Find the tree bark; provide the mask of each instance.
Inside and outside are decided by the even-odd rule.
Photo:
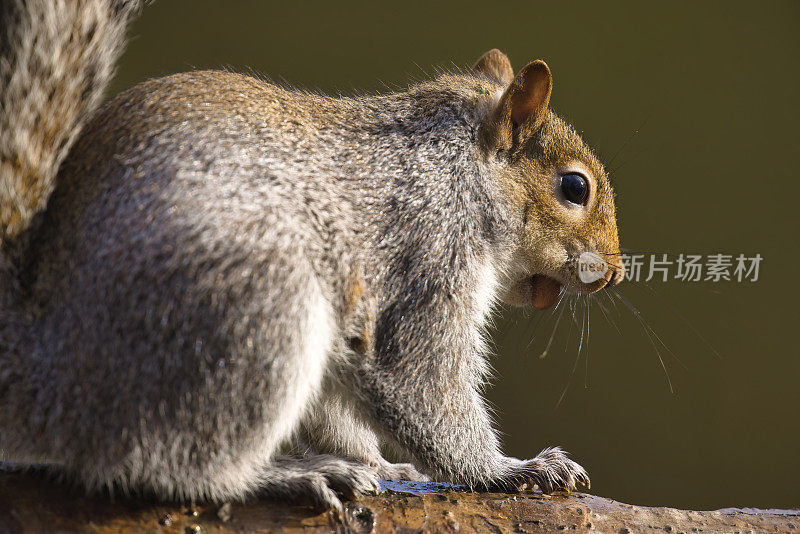
[[[634,506],[582,493],[545,496],[531,491],[518,494],[474,493],[452,490],[443,485],[387,482],[388,490],[378,495],[363,496],[357,501],[347,503],[343,518],[332,512],[319,512],[310,507],[254,498],[246,503],[217,505],[207,504],[193,506],[160,503],[139,499],[110,498],[106,496],[87,497],[74,488],[29,474],[2,471],[0,475],[0,532],[170,532],[174,533],[209,532],[369,532],[444,532],[537,533],[563,530],[609,532],[800,532],[800,510],[729,509],[714,511],[692,511]]]

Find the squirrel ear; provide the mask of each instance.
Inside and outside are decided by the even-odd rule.
[[[552,89],[552,75],[545,61],[537,60],[527,65],[515,78],[507,93],[510,97],[510,116],[516,126],[522,127],[531,132],[536,131],[543,121],[549,102]]]
[[[481,73],[495,80],[504,85],[508,85],[514,79],[514,73],[509,58],[501,51],[497,49],[491,49],[482,55],[473,66],[472,70],[476,72]]]
[[[497,103],[484,126],[484,140],[488,148],[510,148],[515,140],[518,142],[528,138],[538,130],[545,118],[552,88],[552,77],[549,69],[545,62],[537,60],[524,67],[512,81]]]

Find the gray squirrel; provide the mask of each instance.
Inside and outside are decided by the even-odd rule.
[[[548,108],[553,79],[545,62],[535,60],[515,74],[507,57],[497,49],[485,53],[471,69],[442,75],[391,94],[335,98],[282,87],[254,77],[222,71],[189,72],[146,81],[99,105],[124,44],[126,25],[140,7],[136,0],[9,0],[0,9],[0,447],[9,458],[49,462],[88,490],[119,490],[165,499],[226,501],[257,493],[341,509],[341,498],[376,490],[379,478],[448,481],[478,489],[568,491],[590,480],[583,468],[553,447],[526,461],[504,455],[481,393],[488,370],[484,327],[497,301],[546,309],[566,292],[585,294],[622,281],[613,191],[603,166],[571,127]],[[601,255],[609,264],[602,277],[587,284],[578,278],[578,257],[585,252]],[[280,455],[282,445],[295,441],[308,449],[302,456]],[[389,450],[409,464],[389,464],[380,451]]]

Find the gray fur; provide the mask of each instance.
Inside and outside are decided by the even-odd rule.
[[[152,80],[119,95],[93,116],[60,168],[57,185],[42,214],[25,235],[23,251],[16,261],[18,294],[0,312],[0,446],[11,456],[51,460],[90,489],[117,487],[162,498],[235,500],[257,491],[290,498],[309,497],[326,506],[340,507],[335,491],[348,495],[376,489],[378,476],[431,477],[481,488],[514,489],[528,482],[550,491],[588,481],[585,471],[555,448],[527,462],[504,456],[481,393],[487,370],[483,327],[514,263],[521,221],[502,192],[497,170],[504,163],[479,149],[479,132],[496,102],[499,82],[470,72],[445,76],[384,97],[332,98],[285,89],[244,75],[220,72],[194,72]],[[309,446],[304,458],[278,456],[280,446],[297,435]],[[415,465],[392,465],[382,458],[379,447],[390,447]]]

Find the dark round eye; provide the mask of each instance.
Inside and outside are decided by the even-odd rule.
[[[587,179],[582,175],[578,173],[569,173],[562,176],[561,181],[561,189],[564,196],[569,202],[580,205],[585,205],[589,196],[589,185]]]

